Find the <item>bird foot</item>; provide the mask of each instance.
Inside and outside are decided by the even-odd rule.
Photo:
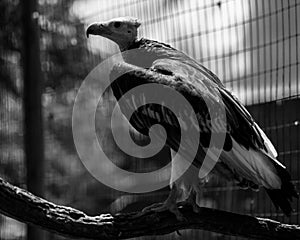
[[[160,208],[165,204],[162,202],[160,203],[155,203],[142,209],[142,212],[148,212],[155,211],[155,210]]]
[[[165,211],[169,211],[175,215],[177,220],[180,221],[186,221],[186,220],[180,211],[179,211],[177,206],[176,203],[171,203],[167,201],[166,201],[162,203],[156,203],[145,208],[139,213],[135,216],[138,217],[150,212],[155,212],[157,213]]]
[[[183,200],[182,205],[187,205],[192,207],[193,212],[198,213],[200,212],[200,208],[196,203],[195,201],[190,201],[192,200],[188,199],[184,201]]]
[[[192,207],[193,211],[193,212],[198,213],[200,212],[200,208],[197,204],[196,199],[196,193],[193,191],[192,191],[189,196],[186,200],[181,203],[184,205],[188,205]]]

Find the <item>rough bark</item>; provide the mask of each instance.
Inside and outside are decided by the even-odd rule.
[[[32,194],[27,191],[14,186],[0,178],[0,212],[4,214],[20,221],[38,226],[50,231],[53,231],[59,234],[70,236],[77,238],[96,239],[126,239],[134,237],[150,235],[161,235],[166,234],[183,229],[201,229],[229,235],[248,237],[255,239],[300,239],[300,226],[284,224],[268,219],[257,218],[208,208],[200,208],[200,213],[194,213],[189,205],[180,205],[180,210],[186,220],[184,221],[178,221],[173,214],[167,211],[158,213],[152,212],[148,212],[139,216],[134,213],[110,215],[112,214],[99,214],[99,216],[88,216],[83,212],[76,209],[64,206],[60,206],[40,198]]]

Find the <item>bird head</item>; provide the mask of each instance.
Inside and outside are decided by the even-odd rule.
[[[87,37],[89,37],[89,35],[98,35],[109,39],[113,41],[118,44],[121,50],[126,50],[137,38],[137,30],[138,28],[141,24],[138,19],[130,17],[122,17],[118,18],[115,18],[105,22],[97,22],[92,24],[87,28],[86,33]]]

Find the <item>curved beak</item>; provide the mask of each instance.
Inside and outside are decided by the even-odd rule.
[[[89,25],[86,31],[86,33],[87,39],[91,33],[91,35],[99,35],[101,36],[106,35],[112,34],[111,33],[111,32],[108,27],[107,24],[103,23],[94,23],[90,25]]]

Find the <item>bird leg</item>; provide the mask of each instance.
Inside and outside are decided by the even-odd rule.
[[[192,206],[193,212],[198,213],[199,213],[200,209],[196,202],[196,196],[197,196],[195,191],[193,190],[192,189],[189,196],[184,202],[183,200],[183,204],[186,204]]]
[[[182,221],[185,219],[182,214],[178,209],[177,204],[177,195],[178,193],[177,188],[175,184],[174,183],[169,194],[168,198],[162,203],[156,203],[145,208],[137,215],[140,216],[148,212],[153,212],[151,211],[158,212],[162,212],[167,210],[174,214],[176,216],[177,220]]]

